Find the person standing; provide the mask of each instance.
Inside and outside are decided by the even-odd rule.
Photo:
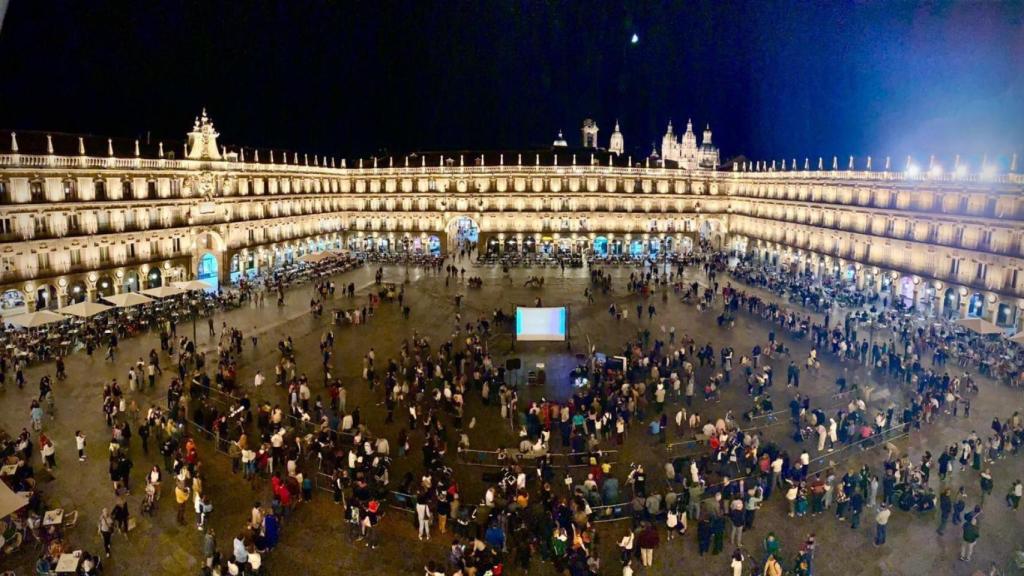
[[[943,535],[950,516],[952,511],[952,501],[949,488],[945,486],[940,494],[939,502],[940,512],[940,524],[937,530],[938,535]]]
[[[744,557],[743,553],[741,549],[737,548],[733,553],[731,562],[732,576],[742,576],[743,568]]]
[[[98,524],[98,530],[102,538],[106,557],[110,558],[111,546],[111,539],[114,528],[114,521],[107,508],[103,508],[101,512]]]
[[[1018,510],[1022,497],[1024,494],[1024,485],[1020,479],[1014,481],[1009,490],[1006,497],[1007,505],[1014,510]]]
[[[763,576],[782,576],[783,570],[779,562],[774,555],[769,555],[764,567]]]
[[[961,561],[970,561],[972,556],[974,547],[980,535],[977,525],[977,519],[975,514],[967,514],[964,519],[963,533],[962,540],[960,558]]]
[[[431,514],[429,506],[429,495],[422,490],[417,497],[417,502],[415,507],[418,523],[418,538],[421,540],[430,540],[430,526]]]
[[[651,567],[653,564],[653,554],[659,543],[659,536],[656,528],[651,524],[645,522],[637,539],[637,542],[640,548],[642,565],[645,567]]]
[[[886,531],[891,511],[888,505],[883,503],[876,515],[876,535],[874,544],[876,547],[884,545],[886,541]]]
[[[86,436],[80,430],[75,432],[76,447],[78,452],[79,462],[86,462],[85,448],[86,450]]]

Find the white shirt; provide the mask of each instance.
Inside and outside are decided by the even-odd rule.
[[[254,378],[254,385],[255,387],[259,387],[264,383],[265,379],[265,378],[262,373],[257,373]]]

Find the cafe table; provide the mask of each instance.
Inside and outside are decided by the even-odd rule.
[[[57,573],[75,573],[78,569],[79,564],[82,552],[80,550],[73,553],[65,553],[60,556],[55,571]]]
[[[62,522],[64,513],[63,509],[56,509],[47,511],[44,515],[43,522],[43,526],[60,525]]]

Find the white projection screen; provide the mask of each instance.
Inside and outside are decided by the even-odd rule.
[[[516,340],[521,341],[565,341],[567,333],[567,311],[565,307],[548,307],[534,308],[516,307]]]

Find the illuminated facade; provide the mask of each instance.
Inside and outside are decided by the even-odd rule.
[[[0,285],[8,311],[21,301],[33,308],[59,305],[197,276],[227,283],[289,261],[308,251],[336,248],[424,253],[451,250],[455,236],[469,224],[477,231],[480,253],[569,252],[607,256],[691,251],[701,237],[716,247],[743,251],[791,269],[839,277],[940,314],[981,316],[1008,327],[1018,325],[1024,298],[1024,180],[1014,167],[1006,174],[911,169],[906,171],[777,169],[763,163],[724,171],[642,165],[598,149],[575,153],[557,148],[541,153],[398,157],[346,162],[315,156],[219,147],[213,124],[204,116],[197,121],[178,159],[159,144],[114,146],[114,142],[11,134],[9,147],[0,155]]]

